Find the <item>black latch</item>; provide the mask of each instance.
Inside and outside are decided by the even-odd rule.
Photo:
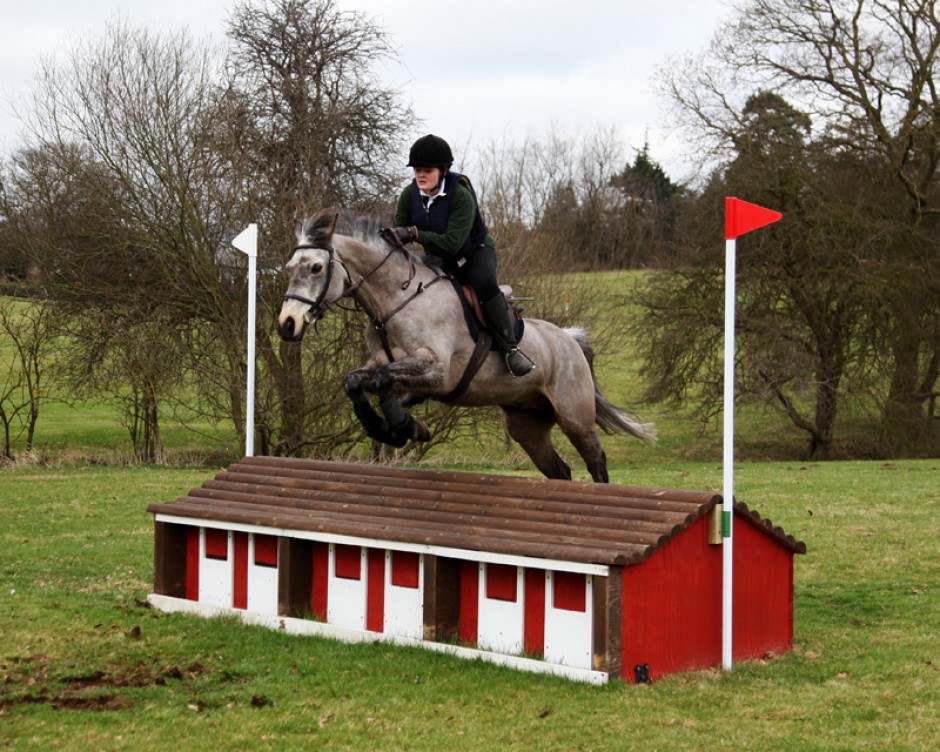
[[[650,667],[649,664],[637,664],[635,667],[635,682],[638,684],[650,684],[649,671]]]

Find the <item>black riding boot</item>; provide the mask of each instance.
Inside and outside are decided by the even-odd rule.
[[[523,376],[528,373],[535,367],[535,363],[518,349],[514,326],[510,316],[510,311],[505,297],[500,294],[490,300],[482,303],[482,308],[491,331],[499,347],[503,350],[508,370],[515,377]]]

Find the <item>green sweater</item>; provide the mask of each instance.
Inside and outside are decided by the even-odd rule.
[[[427,253],[443,257],[451,257],[457,254],[464,245],[472,228],[477,209],[472,193],[463,185],[458,183],[453,187],[454,193],[451,202],[451,207],[446,230],[443,234],[425,230],[420,231],[418,241]],[[411,194],[413,183],[409,183],[402,191],[397,202],[394,223],[395,227],[406,227],[416,224],[411,215]],[[495,241],[491,235],[487,234],[484,244],[495,249]]]

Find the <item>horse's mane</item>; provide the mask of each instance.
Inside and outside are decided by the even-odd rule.
[[[381,251],[386,254],[391,247],[380,237],[380,230],[389,224],[378,215],[359,213],[345,209],[338,210],[332,209],[324,209],[306,218],[303,222],[303,235],[315,238],[322,233],[326,232],[339,234],[347,236]],[[416,261],[422,261],[420,254],[410,253]],[[335,218],[335,228],[332,226]]]
[[[346,235],[363,242],[373,245],[377,242],[382,242],[379,235],[379,231],[388,224],[378,216],[369,214],[361,214],[346,210],[341,210],[338,217],[336,232]]]

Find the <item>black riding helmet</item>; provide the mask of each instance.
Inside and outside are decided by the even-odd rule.
[[[449,169],[454,160],[450,146],[444,139],[429,133],[415,141],[410,150],[408,167],[435,167],[445,170]]]

